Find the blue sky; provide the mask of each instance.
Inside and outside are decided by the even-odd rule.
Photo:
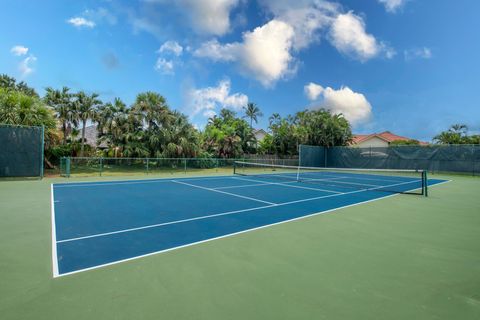
[[[138,92],[151,90],[165,95],[170,106],[187,114],[193,123],[202,128],[208,118],[224,107],[239,111],[249,101],[257,103],[265,115],[257,126],[267,128],[269,115],[275,111],[285,116],[307,108],[329,107],[333,112],[341,112],[352,122],[355,133],[368,133],[389,130],[398,134],[429,141],[433,136],[453,123],[467,123],[473,131],[480,131],[480,107],[477,96],[480,91],[480,21],[477,17],[480,7],[480,2],[475,0],[446,1],[406,0],[276,0],[222,0],[32,1],[3,1],[0,16],[0,71],[26,81],[42,94],[45,87],[67,86],[73,89],[100,93],[104,101],[119,97],[130,105]]]

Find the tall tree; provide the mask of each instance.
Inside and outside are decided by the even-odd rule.
[[[454,124],[446,131],[444,131],[434,137],[433,139],[436,143],[443,144],[470,144],[470,139],[468,135],[468,127],[464,124]]]
[[[51,106],[55,110],[57,118],[58,118],[61,124],[63,136],[63,144],[66,144],[68,134],[67,130],[72,123],[76,127],[75,110],[75,105],[76,105],[72,99],[73,95],[68,91],[70,90],[67,86],[59,90],[48,87],[46,89],[46,94],[43,99],[47,105]]]
[[[81,91],[76,94],[76,105],[77,103],[76,113],[78,120],[82,123],[81,145],[81,149],[80,154],[81,158],[84,154],[85,138],[85,134],[86,124],[88,120],[95,120],[97,108],[101,105],[102,101],[98,99],[99,94],[93,93],[89,95],[82,91]]]
[[[18,91],[23,93],[29,96],[35,97],[39,97],[35,90],[27,85],[24,81],[17,83],[15,78],[9,76],[5,74],[1,74],[0,77],[0,88],[4,88],[6,89]]]
[[[263,115],[263,114],[255,103],[251,103],[249,102],[246,107],[245,105],[243,108],[245,111],[245,117],[246,117],[250,119],[250,128],[254,129],[253,128],[253,121],[255,121],[255,123],[258,123],[258,117],[264,116]]]

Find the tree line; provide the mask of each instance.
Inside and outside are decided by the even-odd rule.
[[[256,103],[250,102],[244,107],[242,116],[229,109],[222,109],[219,114],[211,117],[203,130],[196,129],[189,121],[188,116],[171,108],[161,94],[153,92],[139,93],[132,104],[128,105],[118,97],[110,102],[103,102],[96,93],[74,92],[66,86],[58,89],[47,87],[43,98],[24,82],[19,82],[7,75],[0,75],[0,123],[37,126],[44,125],[46,129],[46,158],[53,162],[64,156],[153,157],[217,157],[228,158],[241,157],[245,154],[268,154],[280,156],[296,155],[300,144],[327,146],[344,146],[349,144],[352,138],[351,125],[341,114],[332,114],[326,109],[301,111],[284,117],[277,113],[272,114],[268,119],[269,124],[265,138],[260,141],[256,140],[253,126],[263,115]],[[437,135],[434,139],[435,143],[448,144],[480,143],[479,135],[469,135],[465,125],[455,125],[448,130]],[[97,142],[102,148],[92,147],[86,140],[86,129],[89,124],[97,124]],[[409,144],[415,144],[413,139]]]

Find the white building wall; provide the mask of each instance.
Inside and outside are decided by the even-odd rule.
[[[363,141],[355,145],[357,147],[365,148],[372,147],[388,147],[388,142],[377,137],[371,137],[370,139]]]

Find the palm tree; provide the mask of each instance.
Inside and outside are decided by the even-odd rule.
[[[250,119],[250,126],[253,130],[253,121],[255,121],[255,123],[258,123],[258,117],[262,117],[263,115],[258,106],[254,103],[248,103],[247,106],[243,107],[243,108],[245,111],[245,117]]]
[[[50,87],[46,88],[46,94],[44,98],[44,102],[52,107],[56,112],[57,117],[61,123],[63,136],[63,144],[66,144],[67,137],[68,133],[68,129],[69,125],[73,123],[76,127],[75,110],[75,105],[72,99],[73,94],[70,93],[68,87],[64,87],[60,90],[56,90]]]
[[[102,102],[98,98],[99,95],[95,93],[88,95],[85,92],[81,91],[76,94],[77,101],[76,99],[77,107],[77,116],[78,120],[82,123],[81,148],[80,154],[81,158],[84,154],[85,134],[86,124],[88,120],[92,120],[96,118],[96,113],[97,109]]]

